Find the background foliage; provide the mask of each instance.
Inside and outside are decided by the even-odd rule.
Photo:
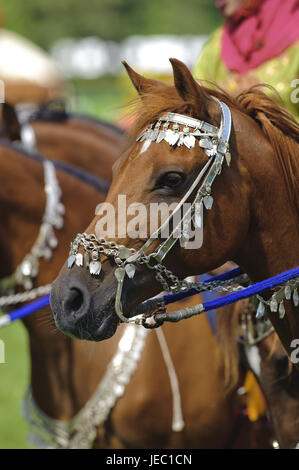
[[[102,38],[119,41],[130,35],[141,34],[193,34],[202,35],[207,34],[223,22],[212,0],[96,0],[7,0],[2,3],[5,27],[14,31],[32,40],[44,48],[48,48],[54,41],[63,37],[84,37],[92,35],[96,35]]]

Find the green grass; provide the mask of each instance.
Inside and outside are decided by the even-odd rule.
[[[21,413],[21,401],[24,395],[29,382],[30,370],[29,356],[27,342],[27,334],[25,329],[20,321],[16,321],[15,323],[0,330],[0,339],[4,341],[5,347],[5,363],[0,363],[0,449],[29,449],[34,447],[27,442],[28,427]]]

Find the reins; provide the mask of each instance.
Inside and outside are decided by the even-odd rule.
[[[137,316],[127,319],[127,323],[133,323],[144,326],[148,328],[159,326],[165,321],[176,322],[193,316],[199,314],[235,303],[243,299],[255,296],[268,290],[284,284],[287,284],[280,288],[288,291],[290,288],[293,298],[294,306],[299,306],[298,292],[299,280],[299,267],[297,267],[274,276],[245,288],[241,287],[241,291],[232,293],[222,297],[196,305],[196,306],[165,314],[159,313],[144,317],[143,314],[150,312],[158,308],[178,301],[184,298],[196,295],[201,292],[200,287],[205,289],[211,284],[220,280],[220,282],[236,278],[242,272],[241,268],[237,268],[217,276],[214,276],[198,284],[199,288],[182,293],[181,299],[180,294],[170,294],[148,300],[141,304],[135,312]],[[36,301],[1,317],[0,318],[0,328],[41,308],[49,305],[49,294]],[[265,301],[270,306],[271,300]],[[271,299],[278,295],[274,293]],[[214,290],[210,288],[207,290]]]

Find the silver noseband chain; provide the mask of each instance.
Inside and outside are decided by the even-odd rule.
[[[39,259],[51,260],[53,250],[57,247],[58,242],[53,229],[61,229],[63,226],[63,215],[65,211],[64,206],[60,201],[62,192],[57,179],[56,176],[54,164],[48,160],[43,161],[45,180],[46,206],[42,222],[38,236],[30,252],[24,259],[15,272],[15,277],[18,285],[23,285],[25,289],[31,289],[33,285],[33,279],[38,275],[39,269]]]
[[[109,242],[103,238],[98,238],[93,234],[78,234],[71,246],[67,265],[70,269],[74,264],[81,267],[85,264],[91,275],[99,275],[101,270],[100,253],[113,258],[116,265],[115,276],[118,282],[115,304],[115,311],[122,322],[130,322],[122,313],[121,296],[123,284],[126,275],[130,278],[134,277],[136,264],[145,266],[156,272],[156,280],[161,283],[163,290],[169,292],[175,292],[192,288],[186,281],[182,281],[162,264],[163,259],[179,239],[181,246],[185,249],[189,239],[189,234],[186,227],[186,222],[192,220],[195,227],[200,227],[201,221],[197,221],[203,204],[208,211],[212,208],[213,200],[211,193],[212,185],[217,175],[221,174],[224,158],[230,166],[231,156],[229,150],[229,141],[231,129],[231,114],[229,108],[222,102],[216,99],[221,109],[221,122],[218,128],[206,122],[175,113],[166,113],[144,131],[136,140],[147,143],[154,142],[159,143],[164,140],[170,145],[179,147],[183,145],[190,149],[194,147],[198,140],[200,148],[203,148],[209,159],[195,179],[191,186],[173,211],[163,224],[156,230],[138,251],[133,248],[128,248],[113,242]],[[161,242],[153,252],[147,255],[145,252],[158,237],[199,185],[199,188],[193,201],[188,210],[174,227],[170,235],[165,241]],[[79,247],[83,247],[83,254],[79,252]]]

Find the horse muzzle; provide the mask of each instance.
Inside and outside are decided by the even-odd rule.
[[[50,305],[52,310],[55,323],[58,329],[69,336],[84,340],[99,341],[109,338],[115,333],[118,323],[118,318],[115,313],[114,308],[114,302],[113,289],[115,282],[106,289],[103,296],[103,289],[99,289],[100,284],[100,280],[95,278],[91,278],[89,274],[80,268],[74,267],[69,271],[64,265],[58,277],[52,286],[50,297]]]

